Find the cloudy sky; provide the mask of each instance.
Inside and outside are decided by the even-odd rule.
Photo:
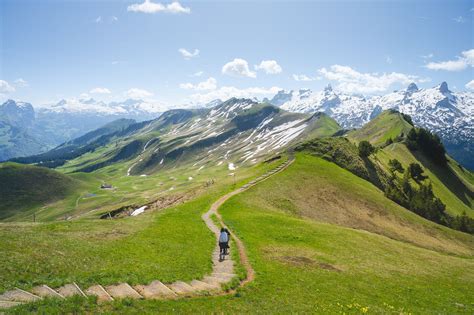
[[[0,101],[11,98],[30,102],[36,106],[66,98],[92,97],[104,100],[120,100],[128,98],[141,98],[176,105],[231,97],[268,96],[281,89],[311,88],[318,91],[330,82],[333,87],[350,93],[379,94],[402,88],[415,81],[421,87],[430,87],[446,80],[453,90],[474,89],[473,74],[474,55],[473,24],[474,9],[471,1],[327,1],[198,1],[164,2],[157,0],[106,1],[2,0],[0,4]]]

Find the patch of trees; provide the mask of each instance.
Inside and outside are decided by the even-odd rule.
[[[469,233],[474,234],[474,219],[468,217],[465,213],[461,216],[452,216],[445,212],[446,206],[441,200],[434,195],[431,183],[423,183],[422,181],[427,178],[423,174],[425,170],[417,163],[411,163],[405,170],[398,160],[394,159],[388,163],[390,169],[391,175],[385,188],[385,195],[390,199],[421,216],[429,220],[449,227],[458,230]],[[414,187],[410,182],[412,180],[418,183],[418,188]],[[396,173],[404,174],[400,179]]]
[[[358,149],[359,154],[362,158],[366,158],[371,155],[375,151],[375,147],[369,142],[364,140],[364,141],[359,142]]]
[[[413,151],[418,150],[422,151],[425,155],[436,163],[440,165],[445,165],[447,162],[445,149],[439,137],[435,134],[433,134],[427,130],[423,128],[412,128],[407,136],[406,143],[408,148]]]

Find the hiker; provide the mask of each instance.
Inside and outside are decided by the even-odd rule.
[[[228,237],[228,240],[227,245],[225,249],[225,253],[227,256],[228,252],[229,247],[230,248],[229,244],[230,238],[230,233],[228,229],[226,228],[224,228],[224,230]]]
[[[226,229],[222,228],[221,229],[219,239],[220,256],[222,257],[222,256],[226,254],[228,246],[229,239],[229,235],[227,231],[226,233]]]

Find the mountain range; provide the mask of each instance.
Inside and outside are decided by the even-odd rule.
[[[473,169],[474,139],[474,92],[452,92],[448,87],[448,83],[444,82],[432,88],[420,89],[413,82],[405,89],[378,96],[367,96],[344,93],[335,90],[329,85],[322,91],[314,92],[309,89],[302,89],[294,91],[280,91],[272,98],[263,101],[291,112],[308,114],[321,112],[333,118],[345,129],[359,128],[387,109],[394,109],[411,116],[414,123],[438,134],[441,138],[449,154],[464,166]],[[91,99],[81,99],[79,100],[62,100],[56,104],[40,107],[35,110],[31,104],[9,100],[0,106],[0,160],[37,154],[48,150],[98,128],[117,119],[125,118],[140,121],[150,120],[157,117],[166,110],[163,106],[142,100],[129,99],[121,102],[112,102],[108,103]],[[215,100],[207,104],[193,105],[196,110],[200,107],[206,109],[216,108],[224,102]],[[259,102],[253,99],[245,102]]]
[[[474,92],[452,92],[445,81],[439,85],[426,89],[419,89],[415,83],[410,84],[406,89],[393,92],[385,95],[368,97],[361,95],[346,94],[335,90],[329,85],[322,91],[314,92],[308,89],[293,91],[280,91],[268,102],[289,111],[304,113],[323,112],[334,118],[343,128],[348,129],[359,128],[381,113],[383,110],[394,109],[410,116],[415,124],[438,134],[442,140],[447,150],[456,160],[470,169],[474,169],[474,161],[472,157],[474,153]]]
[[[154,104],[138,99],[129,99],[122,102],[113,102],[107,103],[90,99],[83,99],[79,100],[62,100],[52,105],[34,108],[31,104],[24,102],[17,102],[13,100],[8,100],[0,106],[0,161],[16,157],[38,154],[53,148],[60,144],[72,140],[115,120],[125,118],[140,121],[156,118],[163,109]]]

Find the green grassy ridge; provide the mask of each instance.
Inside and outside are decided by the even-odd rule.
[[[74,179],[55,171],[42,167],[32,166],[9,162],[0,164],[0,182],[1,180],[0,191],[0,219],[7,219],[13,216],[21,214],[32,208],[37,207],[60,200],[77,191],[83,186],[82,182]]]
[[[338,167],[317,157],[299,157],[288,169],[232,198],[223,205],[219,211],[230,228],[244,242],[252,265],[256,272],[256,279],[232,295],[173,300],[124,300],[98,305],[89,300],[73,299],[60,303],[53,301],[43,301],[11,310],[11,312],[57,312],[150,314],[158,312],[169,313],[315,313],[332,314],[336,313],[357,314],[363,313],[414,314],[441,313],[445,314],[472,313],[474,308],[470,294],[474,288],[473,259],[454,256],[422,248],[372,233],[301,218],[288,211],[286,204],[268,204],[263,196],[277,193],[283,178],[311,169],[310,177],[322,170]],[[318,176],[331,180],[332,176],[323,172]],[[293,181],[290,185],[296,185],[298,181]],[[320,178],[314,178],[315,185]]]
[[[347,134],[348,138],[355,142],[359,142],[365,139],[375,145],[383,145],[389,139],[393,140],[402,133],[407,134],[413,127],[410,123],[406,121],[401,113],[393,110],[386,110],[359,129],[352,131]]]
[[[329,137],[332,136],[342,129],[340,126],[334,119],[323,113],[315,113],[309,120],[311,124],[310,128],[304,132],[302,139],[306,140],[308,139]]]
[[[470,217],[474,217],[474,177],[473,173],[466,169],[460,167],[452,158],[448,157],[449,164],[446,167],[435,164],[420,151],[416,152],[411,152],[404,143],[394,143],[377,151],[371,159],[373,165],[382,167],[389,174],[388,160],[395,158],[401,162],[405,168],[411,163],[418,163],[423,166],[428,177],[433,186],[433,192],[446,206],[446,211],[452,215],[460,215],[465,211]],[[348,134],[348,138],[352,141],[357,142],[364,140],[369,141],[376,145],[384,145],[386,140],[390,138],[395,139],[402,131],[405,135],[414,127],[407,122],[401,113],[389,110],[382,113],[363,127]],[[336,163],[353,171],[355,166],[350,163],[341,163],[333,158]],[[358,169],[354,173],[363,175],[362,177],[367,178],[364,173],[358,172]],[[377,184],[377,179],[372,178],[371,181]],[[347,155],[348,150],[344,150],[342,155]],[[341,150],[339,145],[335,150]],[[383,180],[383,176],[378,177]]]

